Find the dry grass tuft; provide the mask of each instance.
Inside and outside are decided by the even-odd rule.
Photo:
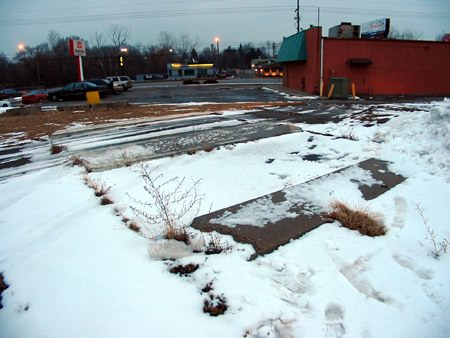
[[[365,208],[360,208],[352,209],[342,202],[336,200],[331,203],[332,212],[327,215],[328,218],[340,222],[342,226],[346,227],[352,230],[356,230],[365,235],[372,237],[385,235],[386,230],[382,221],[378,216],[369,211]]]
[[[100,204],[103,205],[109,205],[114,203],[112,199],[112,198],[107,195],[102,195],[101,197]]]
[[[186,227],[181,228],[169,227],[167,227],[164,236],[167,239],[172,239],[183,242],[188,245],[192,242],[191,241],[190,237],[185,228]]]
[[[64,145],[56,144],[51,143],[50,150],[51,154],[53,155],[61,153],[62,151],[66,149],[66,147]]]
[[[140,226],[134,221],[130,221],[126,223],[128,224],[127,225],[129,229],[133,231],[138,233],[140,230]]]
[[[203,148],[202,146],[203,151],[208,152],[212,152],[210,151],[214,150],[214,147],[210,144],[207,143],[203,144]]]
[[[84,174],[83,179],[86,185],[90,188],[94,190],[94,192],[95,196],[100,197],[104,196],[104,195],[108,194],[108,193],[112,187],[111,186],[107,186],[105,182],[104,182],[99,178],[95,180],[92,179],[89,174]]]

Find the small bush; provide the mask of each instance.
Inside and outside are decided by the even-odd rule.
[[[212,291],[213,289],[213,281],[211,281],[204,286],[206,287],[203,287],[201,291],[204,293],[208,293]]]
[[[208,298],[204,300],[203,312],[208,314],[209,312],[210,316],[218,316],[224,314],[228,308],[228,306],[226,302],[226,298],[223,295],[219,296],[211,294],[210,293],[209,298]]]
[[[107,186],[105,182],[101,181],[100,177],[99,179],[94,180],[87,174],[85,174],[83,178],[86,185],[90,188],[94,190],[94,192],[95,196],[100,197],[105,195],[110,191],[111,187],[112,186]]]
[[[167,227],[164,237],[166,239],[172,239],[183,242],[188,245],[190,244],[190,237],[189,235],[184,227],[183,228]]]
[[[340,136],[338,137],[341,138],[347,139],[349,140],[358,141],[359,139],[356,135],[354,130],[350,128],[351,129],[345,130],[347,131],[342,131]]]
[[[68,159],[68,164],[71,166],[81,166],[85,167],[86,163],[85,160],[84,160],[78,156],[74,155]]]
[[[50,153],[53,155],[61,153],[62,151],[66,149],[67,148],[63,145],[55,144],[51,143],[50,149]]]
[[[418,204],[417,203],[416,208],[419,214],[426,229],[426,239],[431,245],[431,249],[429,250],[432,256],[437,260],[443,253],[447,253],[447,251],[450,246],[450,237],[445,237],[439,234],[428,224],[428,220],[425,216],[425,209]],[[424,248],[426,246],[421,242],[419,242]]]
[[[211,144],[207,144],[207,143],[203,145],[202,149],[206,152],[211,152],[214,148]]]
[[[0,309],[4,308],[3,307],[2,302],[1,304],[2,298],[2,294],[4,290],[8,289],[9,286],[5,281],[4,277],[2,273],[0,273]]]
[[[170,273],[177,274],[178,274],[181,276],[187,276],[196,271],[199,267],[199,266],[200,265],[191,263],[186,265],[181,265],[175,266],[170,269]]]
[[[140,227],[136,222],[132,221],[128,222],[127,221],[127,225],[129,229],[135,232],[139,232],[140,231]]]
[[[135,199],[130,196],[133,201],[143,207],[150,207],[156,209],[150,213],[138,207],[131,206],[131,209],[142,222],[143,226],[148,230],[151,231],[150,227],[162,225],[164,229],[162,234],[165,239],[173,239],[190,244],[190,239],[185,227],[191,222],[186,219],[187,214],[195,218],[200,209],[203,196],[198,193],[198,185],[201,180],[193,181],[191,185],[185,183],[185,178],[174,177],[169,179],[165,179],[163,174],[156,174],[156,168],[146,165],[141,165],[141,176],[144,182],[144,190],[147,192],[149,199],[144,201]]]
[[[108,195],[105,195],[101,196],[100,204],[103,205],[109,205],[114,203],[112,199]]]
[[[208,238],[203,237],[204,244],[205,248],[205,254],[209,255],[212,254],[219,254],[224,251],[228,247],[228,243],[224,244],[222,242],[222,238],[220,235],[216,234],[209,234]]]
[[[384,226],[382,222],[379,217],[368,211],[367,209],[361,208],[354,210],[350,208],[342,202],[338,201],[333,201],[331,204],[332,212],[326,216],[332,220],[335,220],[341,223],[341,225],[350,229],[359,231],[361,234],[373,237],[378,236],[385,235],[386,231]]]
[[[123,162],[126,167],[130,167],[133,163],[133,160],[131,156],[125,151],[122,154],[122,158]]]

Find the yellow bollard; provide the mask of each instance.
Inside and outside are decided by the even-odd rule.
[[[352,93],[353,99],[356,99],[356,88],[355,83],[352,83]]]
[[[321,79],[320,84],[320,91],[319,96],[322,97],[323,95],[323,82]]]
[[[332,95],[334,90],[335,84],[332,84],[327,97],[330,98]]]
[[[89,105],[95,105],[100,103],[100,99],[99,92],[97,91],[88,91],[90,92],[86,92],[86,98]]]

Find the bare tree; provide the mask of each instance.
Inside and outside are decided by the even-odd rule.
[[[161,31],[159,34],[158,41],[160,48],[164,49],[168,49],[173,48],[177,45],[177,41],[176,37],[172,33],[165,31]]]
[[[423,33],[424,32],[419,32],[408,28],[403,30],[403,31],[395,27],[391,27],[390,29],[389,36],[390,39],[407,40],[418,40],[422,37]]]
[[[54,30],[50,30],[47,36],[47,38],[48,44],[51,51],[55,52],[57,50],[61,40],[62,40],[62,38],[60,34]]]
[[[106,40],[104,34],[98,31],[96,31],[90,35],[90,39],[92,47],[100,48],[101,46],[105,44]]]
[[[116,25],[111,26],[107,29],[106,34],[116,48],[119,48],[125,45],[128,39],[130,38],[131,34],[130,28],[116,24]]]

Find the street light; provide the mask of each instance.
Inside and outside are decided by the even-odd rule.
[[[121,69],[121,75],[124,75],[124,56],[127,52],[128,54],[128,48],[124,47],[123,46],[120,50],[121,54],[123,54],[123,55],[119,55],[119,65]]]
[[[220,72],[220,55],[219,44],[220,40],[219,37],[216,37],[215,40],[217,48],[217,64],[219,72]]]
[[[37,75],[38,85],[39,88],[41,84],[40,76],[40,72],[39,49],[37,46],[34,50],[36,54]],[[26,47],[25,43],[19,43],[17,46],[17,48],[20,53],[24,53],[26,49]]]

